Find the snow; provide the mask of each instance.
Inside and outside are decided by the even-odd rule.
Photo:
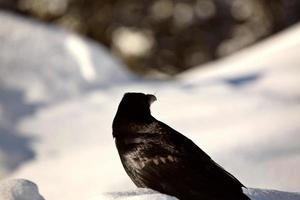
[[[91,198],[90,200],[149,200],[176,200],[177,198],[170,196],[158,193],[152,190],[148,189],[138,188],[140,189],[136,189],[124,192],[115,192],[103,194],[103,195]],[[300,193],[294,193],[284,192],[273,190],[266,190],[256,189],[250,188],[252,189],[245,189],[245,194],[251,198],[251,200],[299,200],[300,198]]]
[[[0,199],[3,200],[44,200],[44,198],[39,194],[38,187],[33,183],[27,180],[23,179],[14,179],[10,180],[6,180],[0,181]]]
[[[119,84],[132,79],[120,62],[110,56],[106,49],[97,45],[91,41],[85,40],[76,35],[52,26],[47,26],[34,21],[30,21],[25,19],[8,14],[2,11],[0,14],[0,22],[1,26],[0,31],[0,52],[1,67],[0,69],[1,83],[2,87],[17,90],[24,92],[24,98],[29,102],[46,102],[59,101],[69,97],[73,97],[91,90],[95,87],[106,87],[112,83]]]
[[[284,200],[282,199],[289,200],[299,200],[300,198],[300,193],[292,193],[279,191],[273,190],[268,190],[254,189],[253,188],[245,190],[245,194],[246,194],[253,200],[271,200],[269,199],[276,200]]]
[[[132,80],[133,76],[128,73],[119,61],[114,58],[102,47],[95,44],[91,41],[85,40],[76,35],[51,26],[46,26],[37,22],[28,20],[1,11],[0,16],[0,113],[0,175],[15,169],[22,163],[28,160],[35,158],[35,152],[30,145],[34,138],[20,134],[21,130],[17,130],[18,123],[28,116],[32,116],[39,109],[92,91],[96,88],[105,88],[113,84],[121,84],[122,82]]]
[[[0,182],[0,200],[45,200],[39,193],[38,188],[33,182],[23,179],[13,179],[9,180],[5,180]],[[176,200],[177,198],[168,195],[162,194],[150,189],[142,188],[135,189],[121,192],[114,192],[104,193],[100,195],[92,197],[88,200]],[[294,193],[284,192],[272,190],[266,190],[254,189],[245,189],[245,193],[253,200],[296,200],[300,199],[300,193]]]
[[[158,101],[152,105],[152,113],[158,119],[170,125],[191,139],[227,170],[233,174],[247,187],[264,188],[288,191],[300,191],[300,140],[297,140],[300,132],[300,81],[299,76],[300,24],[279,35],[227,58],[189,71],[178,76],[175,80],[163,81],[142,80],[131,75],[121,64],[108,54],[104,48],[90,41],[63,30],[0,12],[0,120],[0,176],[12,179],[24,177],[37,183],[45,199],[69,199],[78,200],[96,198],[105,199],[173,199],[160,194],[136,188],[126,174],[120,162],[111,133],[111,123],[122,95],[130,90],[156,94]],[[272,199],[289,199],[290,194],[283,198],[284,193],[265,190],[249,190],[245,191],[252,197],[263,200],[264,194],[273,195]],[[290,198],[296,200],[299,196]]]
[[[139,189],[129,190],[131,191],[117,192],[105,193],[100,196],[94,197],[89,200],[177,200],[177,198],[163,194],[162,194],[150,189],[140,188]]]

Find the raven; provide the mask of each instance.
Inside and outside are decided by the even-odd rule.
[[[155,190],[159,192],[174,196],[181,200],[250,200],[242,191],[243,185],[232,175],[211,159],[208,155],[189,139],[183,135],[162,122],[158,121],[151,115],[150,108],[151,103],[156,100],[155,96],[150,94],[136,93],[126,93],[123,97],[120,103],[112,125],[116,146],[118,150],[121,161],[126,172],[137,187],[148,188]]]

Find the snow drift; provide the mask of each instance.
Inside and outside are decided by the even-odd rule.
[[[0,199],[3,200],[45,200],[39,193],[38,189],[36,185],[30,181],[23,179],[15,179],[11,180],[5,180],[0,182]],[[150,189],[140,188],[135,189],[127,191],[119,192],[114,192],[106,193],[91,198],[88,200],[177,200],[177,198],[156,192],[156,191]],[[254,189],[245,189],[244,192],[253,200],[300,200],[300,194],[298,193],[280,192],[282,191],[268,190]]]
[[[39,194],[38,187],[33,182],[23,179],[13,179],[11,180],[6,180],[0,181],[0,199],[3,200],[44,200],[44,198]]]
[[[141,189],[130,190],[132,191],[120,192],[110,193],[104,194],[101,196],[95,197],[89,200],[176,200],[177,198],[162,194],[161,194],[149,189],[145,189],[139,188]],[[256,189],[250,188],[252,189],[246,189],[244,190],[245,194],[251,198],[251,200],[299,200],[300,198],[300,194],[298,193],[292,193],[273,190],[266,190]]]

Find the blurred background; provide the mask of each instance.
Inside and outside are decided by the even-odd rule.
[[[150,73],[154,70],[170,75],[174,75],[193,67],[233,53],[243,48],[253,44],[292,25],[300,20],[300,2],[296,0],[157,0],[153,1],[141,0],[0,0],[1,8],[43,21],[54,24],[79,33],[93,39],[106,46],[126,63],[128,67],[135,72],[143,74]]]
[[[128,190],[135,187],[126,174],[120,162],[111,133],[111,124],[118,105],[124,93],[131,91],[155,94],[158,100],[151,108],[153,115],[190,138],[216,161],[240,180],[245,186],[300,192],[300,186],[300,132],[300,1],[296,0],[145,0],[0,0],[0,179],[25,178],[37,183],[45,199],[68,199],[77,200],[88,199],[94,194],[101,194],[106,192]]]

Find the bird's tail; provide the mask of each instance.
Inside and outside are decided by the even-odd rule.
[[[246,194],[242,194],[242,198],[241,196],[240,200],[251,200]]]

